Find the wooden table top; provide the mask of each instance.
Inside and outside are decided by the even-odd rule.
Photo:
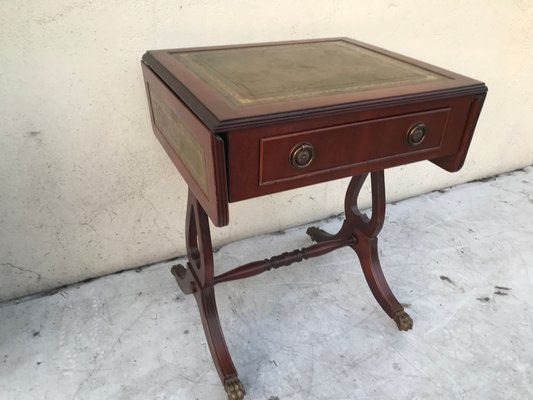
[[[384,169],[427,159],[448,171],[457,171],[463,165],[487,89],[482,82],[385,50],[347,38],[296,41],[149,51],[143,56],[143,69],[154,132],[202,206],[217,226],[228,224],[228,203],[308,185]]]
[[[478,81],[407,57],[347,38],[326,39],[227,46],[148,51],[142,58],[211,130],[215,132],[250,124],[251,119],[258,124],[270,120],[273,114],[284,114],[284,118],[289,119],[297,113],[299,118],[329,109],[333,111],[372,101],[417,96],[462,90],[483,85]]]

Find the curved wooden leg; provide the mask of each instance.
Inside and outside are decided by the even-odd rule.
[[[406,331],[412,329],[413,322],[410,316],[404,311],[404,307],[397,300],[389,286],[383,273],[380,263],[377,246],[378,241],[376,237],[370,238],[363,235],[358,235],[358,240],[355,246],[355,250],[359,258],[364,275],[368,285],[375,298],[387,315],[394,320],[401,331]]]
[[[174,276],[181,290],[186,294],[193,293],[199,309],[204,330],[211,354],[219,376],[223,384],[229,400],[244,400],[245,390],[239,379],[224,338],[219,319],[215,296],[214,283],[214,265],[208,218],[205,212],[192,193],[189,190],[186,226],[186,237],[188,257],[189,262],[186,267],[182,265],[176,265],[171,268],[171,272]]]
[[[225,341],[220,323],[216,304],[214,287],[211,286],[195,293],[196,300],[199,308],[204,329],[212,357],[226,392],[228,396],[228,400],[240,400],[244,399],[245,391],[243,386],[239,380],[238,376]]]
[[[337,234],[332,235],[316,227],[312,227],[307,230],[307,234],[316,242],[321,242],[355,236],[354,242],[350,245],[358,255],[365,278],[375,298],[383,309],[396,323],[399,329],[403,331],[411,329],[413,325],[413,321],[395,297],[387,282],[382,270],[379,259],[377,247],[378,241],[377,237],[383,225],[385,216],[385,194],[384,171],[371,172],[372,202],[372,214],[370,218],[360,211],[358,204],[359,195],[368,174],[359,175],[352,178],[347,190],[345,200],[345,219],[341,228]]]
[[[382,308],[396,323],[400,330],[405,331],[412,329],[413,322],[410,316],[405,312],[404,308],[396,298],[390,288],[382,271],[377,248],[378,241],[377,237],[384,223],[386,203],[385,192],[384,171],[371,172],[372,208],[372,214],[370,218],[361,212],[357,203],[359,194],[367,175],[361,175],[353,178],[346,197],[345,204],[346,219],[354,227],[357,240],[353,247],[359,258],[365,278],[374,296]]]

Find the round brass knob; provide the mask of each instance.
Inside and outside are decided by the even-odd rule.
[[[312,145],[308,143],[302,143],[298,145],[291,151],[289,159],[292,166],[296,168],[304,168],[308,166],[312,162],[314,155],[314,149]]]
[[[423,141],[426,136],[426,130],[427,132],[426,125],[423,123],[418,123],[414,124],[408,129],[407,134],[407,141],[409,145],[415,146],[419,144]]]

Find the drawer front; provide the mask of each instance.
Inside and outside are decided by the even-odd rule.
[[[317,176],[358,166],[376,164],[410,155],[420,154],[422,160],[425,154],[437,151],[441,148],[451,108],[440,108],[433,110],[377,119],[284,135],[260,138],[259,186]]]

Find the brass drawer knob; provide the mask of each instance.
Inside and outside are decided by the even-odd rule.
[[[416,123],[409,128],[407,132],[407,141],[409,145],[415,146],[419,144],[423,141],[426,136],[426,130],[427,132],[426,125],[423,123]]]
[[[304,168],[308,166],[312,162],[314,155],[314,149],[312,145],[308,143],[301,143],[294,148],[291,152],[289,157],[291,165],[296,168]]]

